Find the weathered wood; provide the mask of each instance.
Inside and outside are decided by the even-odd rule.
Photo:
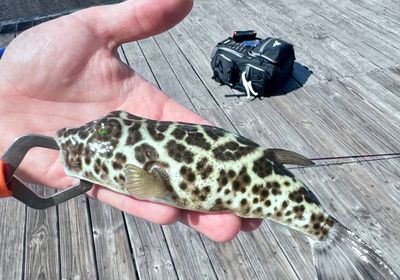
[[[296,25],[301,24],[305,22],[311,31],[319,34],[317,30],[321,28],[324,42],[330,39],[332,45],[344,44],[348,50],[347,53],[337,47],[333,48],[345,54],[344,60],[351,62],[355,60],[355,65],[358,69],[355,73],[368,71],[369,66],[372,69],[377,67],[369,65],[367,59],[379,67],[389,67],[393,65],[393,60],[390,53],[397,53],[398,49],[387,42],[381,39],[375,34],[373,34],[372,29],[362,24],[358,24],[353,15],[346,15],[347,11],[345,11],[348,7],[338,10],[340,5],[331,6],[323,4],[319,7],[314,4],[307,1],[303,2],[296,1],[296,2],[291,1],[281,7],[291,16],[297,19]],[[391,36],[390,32],[385,31],[387,38]],[[299,8],[295,10],[288,8],[294,6]]]
[[[60,274],[59,243],[59,234],[57,226],[57,207],[53,207],[45,210],[37,210],[27,207],[25,243],[26,249],[25,253],[24,274],[24,279],[51,279],[60,278]],[[42,196],[49,196],[54,194],[56,190],[40,186],[31,186],[35,192]]]
[[[96,200],[90,199],[89,203],[90,207],[90,213],[92,224],[92,229],[98,273],[99,279],[137,279],[133,260],[131,255],[129,242],[126,232],[125,224],[122,213],[116,209],[102,203]]]
[[[0,246],[0,279],[22,279],[24,275],[23,269],[24,267],[24,255],[26,248],[24,240],[26,213],[26,206],[13,198],[4,198],[0,200],[0,235],[1,239]]]
[[[64,279],[96,279],[97,275],[97,268],[95,260],[93,240],[91,224],[88,208],[88,202],[86,197],[82,195],[58,206],[59,220],[58,219],[60,240],[59,240],[61,278]]]
[[[135,43],[126,44],[120,54],[139,74],[166,92],[176,100],[221,127],[244,135],[267,147],[277,147],[297,151],[309,157],[386,152],[398,152],[400,95],[399,43],[396,39],[400,24],[398,2],[387,0],[342,0],[327,3],[313,0],[266,1],[196,1],[193,12],[184,22],[169,32]],[[266,222],[254,233],[242,233],[231,243],[217,244],[183,225],[159,226],[124,214],[92,199],[89,206],[83,196],[58,206],[58,221],[56,207],[41,213],[27,208],[13,199],[0,199],[0,237],[0,279],[37,278],[102,279],[316,279],[308,242],[304,236],[272,222]],[[396,271],[400,271],[400,229],[398,224],[400,192],[400,159],[387,160],[298,169],[291,170],[312,189],[328,212],[357,233],[373,247],[379,249]],[[242,99],[223,97],[234,92],[228,87],[221,87],[211,79],[210,56],[215,44],[234,30],[256,28],[261,36],[272,35],[284,38],[295,43],[298,62],[314,71],[302,89],[297,89],[298,81],[308,73],[301,67],[294,74],[291,94],[252,102]],[[0,47],[6,46],[13,36],[0,36]]]

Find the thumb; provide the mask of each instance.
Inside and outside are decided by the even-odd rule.
[[[192,0],[130,0],[117,4],[95,7],[83,10],[74,14],[87,24],[90,28],[96,32],[100,39],[106,41],[112,49],[123,43],[142,39],[165,31],[171,28],[181,21],[190,11],[193,4]]]

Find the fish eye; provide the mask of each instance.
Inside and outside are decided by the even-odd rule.
[[[111,132],[111,128],[107,126],[102,125],[102,127],[100,127],[97,131],[97,133],[101,136],[106,136],[110,134]]]

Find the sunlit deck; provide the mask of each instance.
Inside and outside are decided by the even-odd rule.
[[[397,0],[340,0],[336,1],[298,0],[261,1],[257,0],[197,0],[191,14],[180,24],[168,32],[148,39],[123,45],[120,51],[121,58],[143,76],[166,92],[177,101],[195,111],[217,125],[231,131],[235,131],[267,147],[278,147],[299,152],[311,158],[330,156],[400,152],[400,7]],[[265,221],[260,229],[252,233],[241,233],[233,242],[218,244],[181,224],[158,226],[125,214],[97,201],[81,196],[57,207],[43,211],[31,210],[12,198],[0,200],[0,279],[316,279],[308,242],[302,235],[277,224]],[[328,211],[345,225],[356,232],[373,247],[379,249],[395,270],[400,272],[400,158],[395,159],[298,169],[292,169],[314,192]],[[295,44],[297,63],[292,77],[279,96],[252,101],[241,98],[226,98],[224,94],[233,94],[229,87],[221,87],[211,79],[210,56],[214,45],[235,30],[256,29],[261,37],[278,36]],[[5,46],[13,39],[14,33],[0,34],[0,47]]]

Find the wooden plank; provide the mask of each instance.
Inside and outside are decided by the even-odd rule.
[[[295,279],[296,277],[287,261],[275,240],[270,233],[259,237],[260,242],[266,243],[274,247],[273,251],[250,250],[250,253],[244,251],[250,263],[254,267],[252,259],[258,259],[261,263],[256,269],[256,275],[263,279],[273,279],[274,275],[285,275],[285,278]],[[210,79],[209,71],[209,60],[205,57],[201,59],[201,53],[191,39],[187,38],[188,34],[178,26],[170,32],[177,44],[199,76],[210,92],[213,92],[214,87],[219,89],[215,91],[229,90],[227,88],[219,87],[215,82]],[[213,96],[218,103],[223,104],[222,107],[229,117],[237,115],[237,112],[241,112],[241,123],[235,119],[231,119],[242,134],[246,135],[254,127],[250,123],[249,117],[252,118],[252,115],[243,102],[231,99],[230,100],[224,99],[223,94]],[[256,241],[252,239],[247,235],[240,235],[239,240],[244,248],[246,248],[245,244],[254,244]],[[219,269],[224,267],[228,261],[227,261],[220,267],[216,267],[217,274]],[[276,273],[271,275],[269,271],[273,271]],[[181,80],[188,76],[183,75]],[[269,259],[268,263],[264,262]],[[248,130],[244,128],[248,126]],[[173,44],[166,44],[170,46]],[[221,269],[221,276],[223,270]]]
[[[365,19],[361,24],[354,15],[350,13],[345,9],[340,8],[340,5],[318,5],[306,3],[301,3],[301,5],[308,7],[315,13],[318,14],[321,19],[316,18],[317,23],[324,25],[324,29],[337,40],[347,44],[351,48],[355,48],[360,55],[364,56],[377,65],[381,67],[388,67],[393,65],[392,53],[398,53],[399,49],[386,41],[387,37],[391,37],[390,33],[385,32],[384,36],[379,36],[374,32],[375,26],[368,25]],[[395,40],[389,40],[392,42]]]
[[[150,67],[159,87],[177,102],[184,106],[188,108],[193,109],[193,105],[190,101],[182,87],[174,74],[175,73],[168,73],[172,71],[172,70],[167,61],[163,59],[164,55],[157,45],[153,38],[149,38],[140,41],[139,44],[148,64]]]
[[[319,5],[292,1],[290,3],[274,2],[270,5],[257,1],[245,2],[252,6],[254,10],[263,10],[268,9],[278,16],[276,20],[280,20],[280,15],[287,15],[286,19],[291,21],[291,28],[298,28],[298,32],[302,34],[301,40],[309,45],[313,49],[312,56],[317,57],[321,62],[338,71],[339,77],[348,76],[374,68],[368,60],[372,61],[376,65],[382,67],[393,66],[392,61],[388,55],[389,50],[388,46],[376,41],[374,37],[353,27],[351,22],[336,14],[323,4]],[[375,42],[377,46],[382,47],[382,49],[371,48],[364,39],[367,35],[370,42]],[[353,64],[351,60],[356,60]],[[360,37],[364,40],[359,41]],[[354,52],[356,50],[358,54]]]
[[[136,266],[138,273],[139,279],[178,279],[173,259],[171,257],[164,233],[160,225],[156,225],[141,219],[129,215],[125,215],[129,235],[129,239],[132,247]]]
[[[24,240],[25,227],[26,211],[26,206],[13,198],[4,198],[0,200],[0,211],[1,215],[0,220],[0,234],[1,238],[0,247],[0,279],[22,279],[24,274],[23,270],[24,266],[25,243]]]
[[[59,241],[58,235],[57,220],[58,220],[56,207],[43,210],[36,210],[31,208],[27,208],[25,241],[26,249],[25,253],[24,274],[24,279],[43,279],[60,278]],[[56,190],[40,186],[32,186],[32,189],[41,196],[49,196],[54,194]]]
[[[66,202],[58,206],[59,220],[58,222],[59,226],[60,245],[61,279],[97,279],[97,271],[93,241],[92,231],[88,209],[88,202],[86,197],[82,195]]]
[[[398,41],[398,37],[397,35],[400,31],[400,20],[397,16],[397,20],[391,20],[387,18],[385,14],[380,13],[375,9],[372,11],[366,7],[355,2],[346,0],[341,0],[332,5],[335,10],[354,24],[355,28],[359,27],[358,28],[366,31],[376,36],[376,39],[395,47],[399,49],[400,44]]]
[[[89,200],[90,208],[90,213],[92,224],[92,230],[95,248],[98,275],[99,279],[137,279],[137,277],[134,266],[134,261],[132,258],[123,215],[120,211],[96,200],[91,199]]]

